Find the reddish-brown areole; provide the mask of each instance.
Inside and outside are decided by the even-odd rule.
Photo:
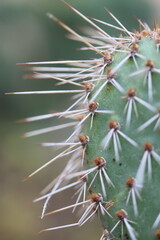
[[[157,230],[156,230],[155,234],[158,240],[159,238],[160,240],[160,229],[159,229]]]
[[[132,54],[134,54],[138,52],[139,50],[139,46],[135,43],[137,42],[133,42],[130,47],[131,53]]]
[[[79,178],[81,181],[85,183],[86,181],[87,183],[87,176],[83,175],[80,175]]]
[[[104,167],[106,163],[105,159],[102,157],[98,157],[93,160],[93,161],[98,168],[98,171],[99,169]]]
[[[145,144],[144,142],[144,150],[147,151],[151,152],[153,150],[153,146],[150,142],[146,142]]]
[[[119,220],[123,221],[125,217],[126,219],[128,215],[126,211],[122,210],[120,210],[115,213],[115,214],[118,219],[119,217]]]
[[[151,71],[154,66],[154,62],[153,61],[149,59],[149,61],[148,59],[145,65],[145,66],[149,67],[149,68]]]
[[[79,137],[78,135],[79,140],[82,144],[83,147],[87,147],[85,146],[87,145],[89,141],[89,137],[84,135],[80,135]]]
[[[96,203],[99,204],[97,203],[102,202],[102,195],[99,193],[92,193],[90,196],[91,201]]]
[[[135,179],[132,177],[133,178],[129,178],[126,180],[126,184],[128,188],[132,188],[133,187],[135,183]]]
[[[104,64],[110,64],[112,61],[112,55],[106,52],[104,54]]]
[[[136,94],[136,90],[134,88],[130,88],[129,90],[128,88],[127,95],[127,96],[131,98],[132,96],[133,98]]]
[[[112,79],[116,77],[116,73],[110,68],[107,68],[107,77],[108,81],[110,79]]]
[[[84,114],[80,114],[76,116],[76,118],[79,122],[80,121],[86,116]]]
[[[116,121],[112,120],[111,122],[110,120],[108,124],[110,129],[115,129],[116,130],[120,129],[120,124]]]
[[[92,92],[92,91],[94,87],[94,85],[90,83],[86,82],[84,82],[84,87],[87,93]]]
[[[99,105],[97,102],[91,102],[89,105],[89,111],[93,113],[96,111]]]

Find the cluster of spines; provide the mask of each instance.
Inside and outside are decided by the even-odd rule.
[[[160,129],[160,110],[155,108],[152,103],[153,99],[153,92],[152,73],[160,73],[160,69],[156,68],[153,60],[147,58],[143,55],[139,53],[139,47],[138,43],[145,37],[155,40],[158,53],[159,49],[160,29],[155,25],[153,32],[148,25],[138,20],[143,30],[133,33],[127,30],[115,17],[112,13],[108,12],[119,25],[119,27],[94,19],[93,20],[121,31],[127,35],[122,37],[113,38],[92,21],[74,8],[67,4],[69,7],[93,26],[98,34],[94,39],[90,37],[83,37],[49,13],[49,17],[54,20],[72,34],[74,40],[79,40],[88,46],[82,50],[93,50],[101,56],[101,59],[70,61],[64,61],[25,63],[25,65],[58,64],[66,64],[67,67],[57,68],[59,67],[31,67],[27,69],[35,73],[29,77],[34,78],[50,78],[59,81],[58,86],[66,83],[80,87],[80,90],[60,90],[46,91],[24,92],[16,92],[13,94],[39,94],[76,93],[74,103],[63,112],[55,112],[39,116],[32,117],[21,120],[23,122],[30,122],[55,117],[71,119],[70,122],[56,126],[25,133],[26,138],[27,137],[70,127],[74,127],[74,130],[65,142],[55,143],[42,143],[42,146],[49,147],[68,147],[55,157],[28,176],[27,179],[35,174],[56,160],[65,156],[71,155],[70,159],[61,174],[44,189],[43,196],[34,201],[46,199],[42,213],[42,217],[67,209],[71,208],[75,211],[76,206],[81,206],[85,210],[77,223],[69,224],[43,230],[46,231],[64,228],[72,226],[81,226],[99,211],[102,216],[108,215],[110,219],[115,218],[108,212],[115,204],[114,200],[106,201],[108,194],[107,185],[111,185],[115,189],[115,184],[109,176],[109,172],[107,166],[107,159],[101,156],[97,156],[92,160],[93,164],[89,163],[92,167],[85,169],[82,167],[88,165],[85,153],[90,142],[89,136],[83,135],[83,130],[84,122],[89,120],[90,132],[93,128],[94,116],[98,114],[108,114],[112,117],[108,123],[108,132],[101,142],[99,147],[106,151],[112,143],[114,151],[114,158],[118,163],[120,160],[120,152],[123,150],[120,138],[123,139],[137,149],[138,143],[123,132],[131,126],[132,113],[138,118],[139,113],[137,107],[138,104],[155,114],[136,129],[137,132],[141,132],[155,121],[154,131]],[[140,194],[143,187],[146,168],[148,165],[148,176],[150,180],[152,176],[152,158],[160,165],[160,157],[156,152],[151,142],[144,142],[144,152],[135,176],[131,176],[127,179],[125,184],[128,189],[128,194],[126,198],[126,206],[131,200],[135,216],[138,216],[138,211],[137,200],[142,198]],[[127,101],[124,108],[124,113],[127,117],[121,131],[121,124],[114,118],[115,114],[115,109],[98,109],[102,107],[96,100],[107,86],[113,86],[121,95],[121,99]],[[138,76],[145,73],[144,84],[147,84],[148,97],[147,101],[139,97],[140,89],[130,88],[126,91],[124,86],[119,83],[117,77],[117,72],[132,58],[137,71],[130,73],[130,77]],[[124,233],[124,226],[131,240],[137,240],[138,236],[133,227],[134,222],[131,221],[126,210],[120,209],[114,213],[118,220],[110,230],[106,228],[100,240],[109,240],[111,235],[114,240],[114,230],[121,224],[121,236],[123,239]],[[57,193],[73,187],[78,187],[76,203],[61,209],[46,213],[47,205],[51,197]],[[114,55],[117,52],[126,55],[113,69],[109,66],[114,60]],[[160,231],[158,228],[160,224],[160,214],[158,214],[152,227],[155,231],[155,235],[160,239]],[[99,178],[101,193],[93,192],[92,187],[97,177]],[[143,59],[144,63],[144,67],[139,69],[137,58]],[[88,188],[91,197],[86,201],[86,192]],[[71,180],[77,178],[75,182]]]

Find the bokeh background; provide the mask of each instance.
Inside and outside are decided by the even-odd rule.
[[[16,66],[16,63],[30,61],[40,61],[70,59],[77,59],[94,57],[93,53],[85,52],[80,52],[78,49],[82,44],[70,40],[66,38],[66,31],[46,17],[47,11],[52,13],[78,31],[80,30],[83,25],[88,25],[82,19],[69,9],[60,0],[0,0],[0,80],[1,84],[0,103],[0,137],[1,141],[0,146],[0,159],[1,163],[0,174],[0,205],[1,209],[0,214],[0,240],[58,240],[62,240],[99,239],[101,234],[101,227],[96,218],[92,223],[88,223],[80,229],[68,229],[40,234],[37,233],[44,228],[77,221],[78,220],[67,211],[65,215],[59,214],[41,221],[40,214],[43,202],[36,204],[31,201],[38,196],[39,192],[55,177],[64,163],[60,160],[54,165],[41,172],[25,183],[21,181],[30,173],[55,155],[51,149],[43,149],[37,145],[43,141],[60,141],[70,133],[61,131],[59,135],[55,134],[46,134],[31,138],[25,139],[20,136],[28,131],[53,125],[58,121],[54,119],[27,124],[17,124],[16,121],[25,117],[46,113],[52,110],[62,110],[69,105],[69,97],[65,95],[57,96],[38,95],[22,96],[4,95],[5,92],[32,90],[37,90],[54,89],[54,84],[53,80],[36,80],[24,79],[25,70],[23,66]],[[104,7],[109,8],[130,31],[139,27],[135,17],[136,16],[147,22],[152,26],[154,21],[153,4],[152,5],[146,0],[68,0],[68,3],[72,4],[86,15],[98,18],[102,20],[115,23],[105,12]],[[70,201],[70,196],[73,192],[66,192],[66,194],[60,194],[55,197],[50,205],[50,209],[56,208],[67,205]],[[115,32],[108,28],[103,28],[111,34]]]

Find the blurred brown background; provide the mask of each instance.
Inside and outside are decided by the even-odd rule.
[[[38,167],[53,157],[54,153],[51,149],[42,149],[37,144],[43,141],[56,141],[61,140],[69,134],[63,130],[57,138],[57,134],[48,134],[26,139],[20,137],[24,132],[57,124],[55,119],[27,124],[17,124],[16,121],[24,117],[46,113],[51,110],[62,110],[69,105],[69,97],[65,95],[65,97],[51,96],[4,96],[5,92],[32,90],[39,90],[54,89],[53,80],[30,80],[23,79],[24,72],[24,67],[15,65],[19,62],[55,60],[66,59],[75,59],[88,58],[95,55],[88,52],[80,52],[76,49],[83,45],[69,40],[65,37],[66,31],[50,20],[46,15],[47,12],[51,12],[78,31],[82,25],[89,25],[64,5],[60,0],[0,0],[0,73],[1,89],[0,100],[1,110],[0,119],[1,135],[0,154],[1,161],[0,176],[0,205],[1,209],[0,214],[0,240],[57,240],[68,239],[72,240],[89,239],[99,239],[101,234],[101,229],[100,225],[96,219],[92,223],[88,223],[80,229],[66,229],[48,233],[38,234],[38,231],[45,228],[76,221],[75,217],[66,212],[66,215],[60,214],[54,216],[43,220],[40,219],[40,212],[42,208],[42,202],[36,204],[31,202],[39,193],[44,186],[52,180],[60,170],[63,160],[39,173],[27,182],[23,183],[22,179]],[[86,15],[98,18],[115,24],[113,20],[109,17],[104,9],[106,7],[111,10],[128,29],[132,30],[139,27],[134,16],[140,17],[143,20],[148,22],[152,27],[154,19],[151,6],[144,0],[80,0],[68,0],[68,3],[72,4]],[[67,205],[70,200],[71,191],[68,195],[58,194],[49,205],[51,209]],[[105,30],[114,35],[114,31],[106,27]]]

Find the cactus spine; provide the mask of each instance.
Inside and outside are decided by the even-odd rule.
[[[77,223],[50,228],[42,231],[54,230],[74,226],[81,226],[94,215],[99,214],[104,231],[100,240],[119,239],[143,240],[150,239],[160,239],[160,192],[159,188],[160,176],[160,145],[159,141],[160,119],[160,97],[159,93],[160,85],[160,55],[159,51],[160,35],[160,30],[156,25],[152,31],[148,25],[139,20],[142,29],[138,32],[130,32],[108,11],[115,20],[119,26],[110,26],[119,30],[124,34],[115,39],[102,30],[99,26],[72,7],[67,5],[94,27],[98,35],[94,38],[90,37],[86,38],[78,34],[51,14],[49,16],[72,34],[74,39],[79,40],[87,45],[87,49],[93,50],[101,57],[89,60],[30,63],[25,63],[26,65],[43,64],[67,64],[67,68],[62,68],[62,71],[57,78],[56,68],[31,67],[33,71],[50,73],[35,73],[32,78],[54,78],[62,84],[66,83],[77,86],[78,90],[71,90],[31,92],[17,92],[13,94],[30,94],[35,93],[39,94],[52,93],[77,93],[73,105],[63,112],[48,114],[29,118],[22,120],[27,122],[50,118],[57,116],[68,118],[72,121],[58,126],[27,133],[26,136],[31,136],[68,127],[74,127],[73,132],[65,142],[57,143],[42,143],[43,147],[55,146],[67,147],[62,152],[30,175],[29,178],[59,158],[69,155],[69,160],[61,174],[57,178],[57,182],[50,185],[50,189],[45,192],[43,196],[34,201],[45,200],[42,217],[65,209],[63,208],[46,214],[47,205],[51,197],[57,193],[75,186],[79,187],[76,203],[65,208],[74,208],[81,206],[84,212]],[[86,190],[91,195],[88,200]],[[73,66],[68,68],[68,64]]]

